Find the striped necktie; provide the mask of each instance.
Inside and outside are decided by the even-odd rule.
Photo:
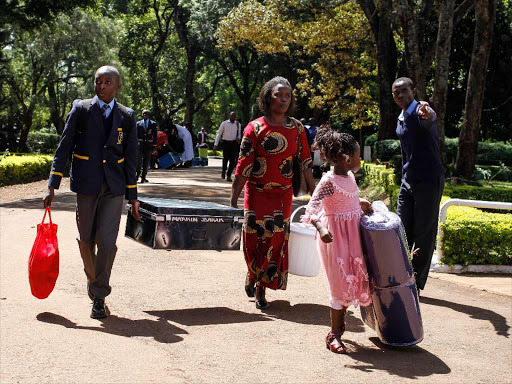
[[[107,118],[107,112],[110,107],[108,104],[104,104],[101,108],[103,117],[106,118]]]

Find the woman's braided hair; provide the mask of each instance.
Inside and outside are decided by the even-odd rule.
[[[331,128],[330,124],[323,124],[318,128],[313,145],[313,149],[319,149],[321,153],[321,157],[325,160],[334,165],[338,162],[338,158],[340,153],[350,156],[354,154],[358,146],[358,143],[352,135],[335,131]]]
[[[272,92],[273,89],[276,85],[281,84],[289,87],[291,91],[291,101],[288,109],[285,115],[289,115],[294,110],[295,104],[295,99],[293,94],[293,90],[290,83],[287,79],[283,77],[277,76],[266,82],[261,89],[257,100],[260,111],[264,114],[268,114],[270,109]]]

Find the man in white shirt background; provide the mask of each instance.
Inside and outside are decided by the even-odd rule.
[[[222,122],[218,130],[215,140],[213,150],[216,151],[222,139],[223,160],[222,165],[222,171],[221,176],[223,180],[225,177],[228,182],[232,182],[231,176],[236,164],[237,156],[241,139],[242,132],[241,131],[241,124],[236,119],[236,114],[233,110],[229,116],[228,120]]]

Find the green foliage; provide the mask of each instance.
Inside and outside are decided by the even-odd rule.
[[[377,142],[378,138],[378,133],[374,133],[374,134],[367,136],[364,141],[364,145],[372,147],[372,151],[373,151],[373,147],[376,142]]]
[[[443,194],[455,198],[473,200],[493,201],[504,202],[512,202],[512,187],[502,187],[480,186],[456,185],[446,184],[444,190]]]
[[[478,145],[478,150],[476,160],[476,164],[487,165],[498,165],[503,162],[506,166],[512,166],[512,144],[506,144],[502,142],[480,142]]]
[[[501,142],[479,142],[477,152],[476,163],[480,165],[499,165],[501,162],[508,166],[512,166],[512,144],[508,144]],[[400,155],[400,144],[399,140],[388,139],[375,142],[372,149],[375,157],[382,161],[388,161],[395,155]],[[455,162],[458,149],[458,138],[446,138],[445,143],[447,162],[450,164]]]
[[[443,262],[450,265],[457,264],[467,265],[476,264],[512,265],[512,214],[490,213],[481,211],[475,208],[467,207],[452,207],[448,209],[447,220],[441,226],[443,237],[442,247],[443,255]]]
[[[503,164],[499,166],[486,166],[478,165],[479,168],[485,171],[488,171],[490,175],[489,180],[494,184],[495,181],[512,182],[512,166],[506,166]]]
[[[51,168],[53,157],[48,155],[27,155],[23,156],[9,156],[0,160],[0,186],[10,185],[46,179],[49,175]]]
[[[387,139],[389,140],[384,140],[376,141],[374,145],[374,156],[381,161],[387,161],[391,160],[393,156],[401,154],[400,145],[400,140]]]
[[[296,96],[307,101],[309,108],[327,111],[327,115],[338,115],[344,124],[356,129],[376,124],[378,119],[377,105],[372,94],[376,77],[376,65],[374,57],[374,45],[368,23],[359,6],[354,2],[326,1],[322,3],[297,0],[268,0],[261,2],[254,0],[246,0],[234,9],[220,22],[217,33],[219,48],[227,52],[234,47],[246,47],[261,54],[284,58],[277,65],[283,66],[284,62],[291,61],[294,71],[292,84],[296,82]]]
[[[61,137],[59,134],[40,131],[31,131],[28,136],[27,144],[31,152],[38,152],[44,154],[53,154],[57,147]]]

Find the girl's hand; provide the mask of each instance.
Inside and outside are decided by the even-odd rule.
[[[365,214],[369,214],[373,213],[373,209],[370,202],[368,200],[360,198],[360,204],[361,208]]]
[[[320,237],[321,235],[321,240],[325,243],[331,243],[333,240],[332,234],[329,232],[327,228],[323,227],[319,230]]]

